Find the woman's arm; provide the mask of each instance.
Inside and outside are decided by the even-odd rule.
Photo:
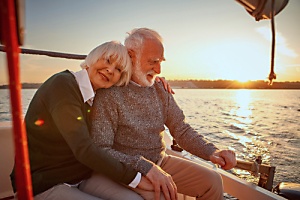
[[[156,76],[156,77],[155,81],[158,82],[162,82],[166,91],[167,91],[171,94],[175,94],[175,93],[169,84],[165,79],[166,78],[162,77]]]

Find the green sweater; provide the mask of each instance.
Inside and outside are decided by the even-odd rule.
[[[120,162],[108,155],[105,150],[97,147],[91,142],[89,131],[89,116],[91,107],[86,103],[84,103],[79,87],[72,73],[67,70],[56,74],[50,78],[38,89],[31,102],[27,111],[25,118],[32,180],[33,192],[36,195],[60,183],[76,183],[89,177],[93,171],[102,173],[115,180],[129,185],[136,175],[136,171]],[[11,175],[12,185],[15,192],[16,190],[14,170]]]

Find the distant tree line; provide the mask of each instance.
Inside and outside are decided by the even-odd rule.
[[[237,81],[227,80],[168,80],[168,82],[171,86],[173,88],[183,88],[204,89],[300,89],[300,82],[273,82],[273,84],[269,85],[267,81],[260,80],[256,81],[241,82]]]
[[[167,80],[169,84],[170,84],[172,88],[181,89],[300,89],[300,83],[299,81],[295,82],[275,82],[274,81],[272,85],[269,85],[267,81],[260,80],[256,81],[241,82],[237,81],[227,80]],[[22,89],[36,89],[40,87],[42,83],[22,83]],[[0,89],[7,89],[10,87],[7,85],[1,85]]]
[[[39,88],[42,84],[43,83],[22,83],[22,89],[35,89]],[[7,85],[2,85],[1,84],[0,89],[7,89],[10,87]]]

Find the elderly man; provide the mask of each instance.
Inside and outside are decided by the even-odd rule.
[[[152,176],[155,174],[162,179],[167,179],[170,174],[177,187],[178,192],[184,194],[195,197],[197,199],[214,200],[223,199],[223,189],[222,180],[219,174],[214,171],[187,160],[165,154],[165,147],[162,137],[166,126],[179,145],[187,151],[206,160],[221,165],[223,169],[230,169],[236,165],[236,160],[234,152],[227,150],[220,150],[213,144],[209,142],[186,122],[183,112],[176,103],[172,95],[166,92],[162,84],[154,81],[156,76],[161,73],[161,62],[165,60],[164,55],[164,49],[161,36],[153,30],[145,28],[133,30],[125,40],[125,44],[133,63],[133,73],[129,85],[124,87],[114,87],[97,92],[92,113],[92,126],[91,131],[92,137],[95,143],[102,148],[106,148],[109,154],[117,159],[130,165],[135,169],[140,172],[153,184],[156,191],[161,187],[164,192],[166,188],[172,187],[165,181],[160,182],[159,187],[155,182],[158,178]],[[159,198],[153,191],[138,189],[133,189],[146,199],[150,199]],[[168,198],[173,195],[164,193],[160,196]],[[174,191],[172,188],[168,191]]]

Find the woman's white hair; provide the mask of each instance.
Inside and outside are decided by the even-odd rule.
[[[119,66],[121,70],[121,77],[119,81],[114,85],[119,86],[127,85],[129,82],[131,77],[132,67],[132,62],[128,54],[126,47],[119,42],[117,41],[109,41],[111,42],[106,42],[98,46],[91,51],[80,65],[82,69],[85,69],[90,67],[94,64],[100,59],[108,59],[113,58],[114,60]]]
[[[147,39],[155,39],[162,43],[163,41],[162,37],[155,31],[151,29],[145,28],[138,28],[136,29],[131,30],[133,31],[128,32],[128,35],[124,43],[127,49],[130,50],[128,49],[134,50],[139,56],[142,52],[141,51],[143,46],[143,42]]]

